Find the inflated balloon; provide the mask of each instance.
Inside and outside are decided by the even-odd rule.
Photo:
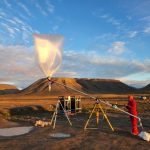
[[[44,72],[45,76],[49,78],[50,79],[54,73],[58,70],[61,64],[62,58],[62,51],[63,43],[64,39],[63,36],[59,35],[50,35],[38,34],[34,34],[34,38],[35,48],[37,55],[41,70]]]
[[[39,62],[40,66],[42,70],[46,76],[47,77],[51,77],[59,68],[61,64],[62,56],[63,37],[64,36],[56,35],[48,35],[34,34],[35,50],[36,48],[37,55]]]

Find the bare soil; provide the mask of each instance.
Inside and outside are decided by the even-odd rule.
[[[0,137],[0,150],[74,150],[78,149],[85,150],[100,150],[98,149],[107,150],[133,150],[137,149],[144,150],[150,150],[150,142],[143,141],[138,136],[134,136],[130,133],[131,129],[130,121],[128,116],[119,112],[114,111],[110,110],[107,110],[107,114],[110,121],[115,130],[114,133],[110,128],[106,121],[101,114],[99,123],[100,124],[96,125],[95,113],[91,120],[88,127],[93,128],[99,128],[97,129],[92,129],[84,131],[83,127],[89,116],[89,112],[81,113],[70,117],[73,126],[70,126],[64,115],[60,114],[58,116],[56,125],[56,129],[53,130],[51,126],[42,128],[43,127],[35,127],[35,129],[28,134],[12,137],[7,138],[3,137]],[[36,97],[13,97],[5,97],[1,98],[0,103],[1,113],[6,111],[13,107],[34,105],[33,104],[39,105],[46,109],[48,109],[49,104],[55,104],[57,100],[56,101],[56,96],[52,101],[50,98]],[[150,103],[148,99],[147,101],[138,101],[138,107],[139,115],[142,119],[143,127],[144,125],[144,130],[150,133],[150,112],[149,107]],[[5,120],[6,116],[2,114],[0,116],[0,128],[8,127],[19,126],[33,125],[34,122],[29,121],[21,122],[19,119],[16,123],[11,120]],[[53,133],[62,133],[69,134],[72,136],[68,138],[56,138],[49,136]],[[123,108],[123,105],[128,102],[125,100],[119,100],[119,95],[116,101],[113,100],[109,101],[115,104],[117,102],[118,106]],[[88,101],[84,100],[83,105],[84,107],[89,106],[89,104],[92,109],[94,102],[89,100]],[[52,117],[52,113],[50,113],[48,119]],[[17,116],[21,118],[24,116]]]

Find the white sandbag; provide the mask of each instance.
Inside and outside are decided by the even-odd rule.
[[[140,132],[138,136],[141,138],[146,141],[150,141],[150,133],[148,133],[143,131],[141,132]]]
[[[35,126],[39,126],[44,127],[51,125],[51,122],[44,121],[40,120],[38,120],[37,122],[36,120]]]

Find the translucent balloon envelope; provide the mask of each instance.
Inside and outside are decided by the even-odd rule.
[[[63,43],[64,39],[63,36],[59,35],[51,35],[33,34],[34,38],[35,48],[37,55],[40,66],[40,67],[46,76],[47,77],[52,77],[52,76],[59,68],[61,64],[62,58],[62,51]]]

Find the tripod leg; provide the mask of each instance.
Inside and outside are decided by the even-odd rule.
[[[57,114],[56,116],[55,114],[54,120],[53,129],[55,129],[56,123]]]
[[[51,126],[53,122],[55,117],[58,105],[59,102],[57,102],[56,107],[51,120],[50,124]]]
[[[93,109],[92,112],[91,112],[89,117],[84,127],[84,129],[85,131],[90,120],[95,109],[97,104],[95,104]]]
[[[98,126],[99,120],[99,110],[97,110],[96,113],[96,123]]]
[[[54,112],[51,120],[50,125],[52,125],[56,112]]]
[[[66,112],[66,111],[62,105],[60,101],[59,102],[63,110],[68,121],[71,126],[72,126],[72,124]]]
[[[56,121],[58,113],[58,104],[57,102],[55,115],[54,118],[53,130],[54,128],[55,130]]]
[[[108,118],[103,109],[101,105],[99,103],[99,108],[100,108],[104,116],[110,127],[113,132],[114,130],[114,129],[111,124]]]

